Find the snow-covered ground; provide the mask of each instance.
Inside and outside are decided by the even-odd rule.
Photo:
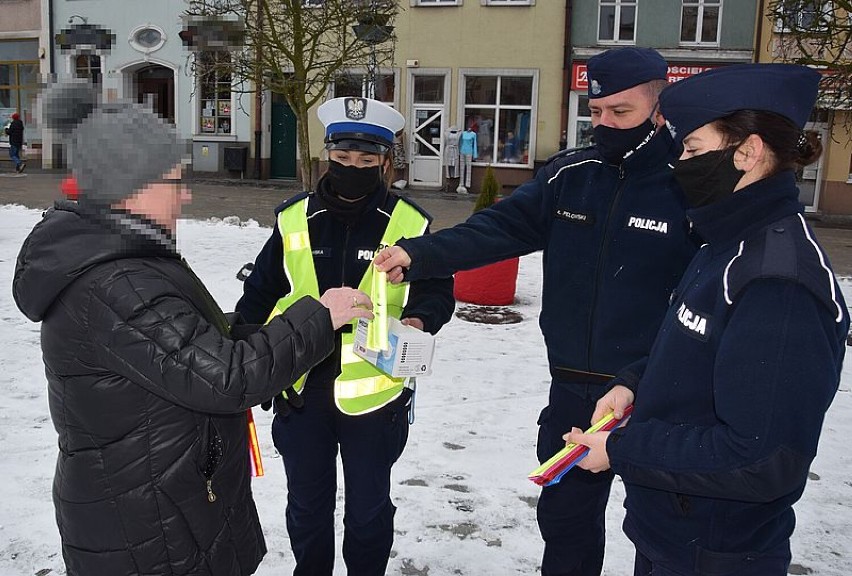
[[[419,381],[414,424],[406,451],[394,469],[393,497],[397,506],[395,548],[387,573],[412,576],[536,574],[542,549],[535,519],[536,486],[525,477],[535,466],[536,419],[547,398],[549,380],[537,318],[540,302],[540,254],[522,258],[515,309],[525,315],[522,324],[503,326],[471,324],[455,318],[438,336],[434,374]],[[18,206],[0,206],[0,370],[2,374],[0,399],[0,576],[42,576],[65,573],[52,511],[51,484],[56,453],[56,435],[49,418],[39,344],[39,326],[27,321],[16,308],[10,294],[15,259],[24,238],[41,214]],[[797,507],[798,525],[793,540],[795,574],[846,576],[852,573],[852,418],[852,362],[847,362],[841,387],[830,409],[809,486]],[[178,237],[182,252],[224,309],[232,309],[242,289],[234,275],[241,265],[253,259],[270,232],[261,227],[190,221],[181,223]],[[257,573],[262,576],[288,575],[293,565],[285,525],[285,485],[283,469],[270,440],[271,415],[256,409],[267,475],[254,481],[254,491],[270,551]],[[623,487],[617,479],[608,510],[609,533],[605,572],[609,576],[632,574],[632,546],[621,533]],[[848,301],[852,302],[852,281],[841,282]],[[337,574],[345,574],[338,551]]]

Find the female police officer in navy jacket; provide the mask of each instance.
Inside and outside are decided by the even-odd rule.
[[[334,514],[337,490],[337,452],[342,456],[345,491],[343,555],[350,576],[384,575],[393,541],[393,520],[395,509],[390,498],[390,470],[406,445],[411,390],[401,390],[397,398],[385,404],[356,399],[370,404],[357,415],[346,414],[337,384],[348,374],[344,366],[358,360],[340,341],[346,337],[338,331],[335,353],[309,372],[300,396],[288,392],[288,402],[299,407],[291,411],[288,403],[278,398],[272,431],[276,448],[282,455],[288,481],[287,526],[296,562],[295,575],[331,576],[335,557]],[[429,217],[413,204],[389,192],[386,185],[393,135],[404,127],[404,117],[382,102],[361,98],[335,98],[318,107],[318,116],[326,127],[326,146],[329,156],[329,172],[319,180],[316,193],[298,195],[277,207],[278,225],[257,258],[237,308],[247,323],[263,323],[290,292],[298,292],[307,275],[314,275],[319,291],[335,286],[359,287],[374,256],[396,215],[402,212],[417,226],[415,236],[425,231]],[[450,319],[454,306],[452,278],[413,282],[401,316],[402,322],[434,334]],[[312,265],[286,254],[281,229],[297,249],[304,241],[292,242],[294,221],[307,228]],[[364,365],[354,371],[362,375]]]
[[[816,100],[820,74],[804,67],[776,64],[750,64],[715,69],[670,86],[660,95],[661,110],[684,143],[684,150],[674,174],[694,208],[688,212],[695,229],[706,242],[685,273],[648,358],[623,371],[612,390],[599,401],[594,419],[614,409],[617,415],[635,398],[635,410],[627,426],[614,432],[585,435],[575,428],[565,439],[593,447],[580,466],[595,472],[610,468],[623,478],[627,493],[624,529],[637,548],[635,575],[785,575],[791,558],[789,542],[795,521],[792,505],[802,496],[825,414],[837,389],[849,322],[847,310],[826,255],[802,215],[794,168],[813,162],[822,151],[818,139],[801,131]]]

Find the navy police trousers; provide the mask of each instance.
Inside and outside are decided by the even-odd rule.
[[[537,509],[537,520],[545,546],[541,569],[542,576],[599,576],[602,570],[605,540],[605,514],[613,476],[611,470],[595,474],[575,467],[563,476],[559,483],[542,489]],[[587,429],[597,401],[606,391],[606,385],[565,383],[554,380],[550,388],[549,405],[542,411],[538,421],[539,427],[537,456],[541,464],[566,446],[562,436],[574,427]]]
[[[409,392],[390,404],[374,412],[360,416],[348,416],[341,413],[335,405],[331,389],[306,387],[303,391],[305,406],[284,416],[276,415],[272,429],[274,443],[284,462],[288,488],[286,522],[296,563],[294,576],[332,576],[335,557],[335,529],[334,516],[337,492],[336,461],[339,449],[343,464],[345,495],[343,554],[348,573],[353,576],[381,576],[385,573],[393,541],[393,520],[396,509],[390,498],[390,469],[401,454],[408,439]]]

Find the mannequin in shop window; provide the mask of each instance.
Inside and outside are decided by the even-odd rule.
[[[455,126],[451,126],[445,135],[444,158],[446,178],[451,179],[459,178],[459,153],[460,137],[463,132]]]
[[[468,121],[467,128],[461,135],[459,143],[460,157],[459,175],[461,180],[457,189],[457,193],[467,193],[468,189],[471,185],[471,178],[472,162],[478,158],[477,138],[477,134],[474,128],[476,123],[472,119]]]
[[[509,163],[514,163],[518,161],[518,140],[513,131],[508,131],[503,145],[501,161]]]

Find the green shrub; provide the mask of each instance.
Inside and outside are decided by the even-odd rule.
[[[473,210],[475,212],[491,206],[496,202],[501,186],[497,178],[491,165],[488,165],[481,185],[480,191]]]

